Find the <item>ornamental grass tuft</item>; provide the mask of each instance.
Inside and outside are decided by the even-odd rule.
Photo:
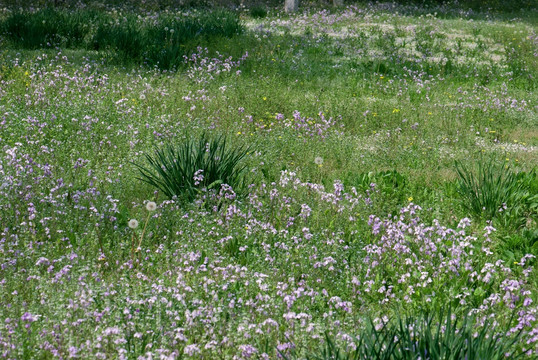
[[[234,148],[230,147],[225,136],[221,135],[215,138],[209,138],[205,133],[197,139],[189,139],[177,146],[169,145],[155,151],[154,155],[146,155],[148,167],[137,164],[140,174],[139,179],[155,187],[169,198],[176,197],[191,201],[203,190],[211,189],[224,184],[231,186],[234,190],[240,190],[243,184],[243,171],[246,165],[240,163],[250,151],[250,147],[242,146]]]
[[[516,204],[524,194],[522,183],[518,181],[517,174],[511,171],[510,167],[503,163],[498,163],[494,158],[488,159],[481,158],[477,163],[476,170],[457,161],[455,165],[458,176],[458,191],[463,200],[463,207],[478,218],[483,217],[490,220],[499,215],[505,206]]]
[[[307,355],[306,359],[313,360],[360,360],[375,359],[408,360],[417,359],[440,360],[451,360],[468,359],[485,360],[518,359],[523,357],[525,353],[514,346],[521,337],[521,331],[512,331],[508,329],[503,329],[487,320],[480,322],[475,318],[468,316],[457,318],[450,310],[445,313],[442,309],[438,315],[432,315],[422,314],[415,317],[399,317],[394,321],[370,320],[365,328],[357,337],[355,349],[343,348],[329,335],[325,334],[325,345],[316,353]],[[286,360],[294,358],[293,353],[289,357],[281,353]],[[509,326],[513,321],[513,316],[509,321]]]

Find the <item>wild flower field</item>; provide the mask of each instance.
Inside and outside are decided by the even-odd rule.
[[[538,275],[535,268],[538,251],[538,26],[536,9],[514,12],[476,11],[454,5],[422,6],[357,3],[340,8],[304,6],[295,15],[271,8],[223,10],[162,10],[83,6],[63,9],[3,8],[0,14],[0,354],[5,359],[277,359],[467,359],[538,358]]]

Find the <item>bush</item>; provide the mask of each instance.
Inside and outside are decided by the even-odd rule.
[[[162,149],[156,149],[154,156],[146,155],[146,159],[149,164],[148,168],[135,164],[138,168],[141,175],[139,179],[157,188],[169,198],[176,196],[188,200],[193,200],[202,189],[210,189],[221,184],[227,184],[236,190],[242,188],[242,175],[245,165],[240,165],[241,160],[248,154],[250,148],[242,146],[234,149],[228,147],[226,138],[222,135],[211,140],[204,134],[197,140],[191,139],[176,147],[169,145]]]

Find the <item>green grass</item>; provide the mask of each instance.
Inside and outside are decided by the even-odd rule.
[[[121,63],[144,63],[149,66],[156,66],[164,70],[183,65],[183,56],[197,47],[192,44],[202,39],[217,38],[229,38],[240,33],[243,29],[236,14],[228,11],[220,10],[209,12],[183,14],[172,16],[165,13],[160,15],[156,19],[143,17],[134,13],[128,13],[123,16],[117,13],[107,13],[90,10],[69,11],[46,8],[33,12],[17,11],[10,13],[0,21],[0,31],[13,46],[28,49],[55,47],[108,51],[117,56]]]
[[[441,313],[436,316],[423,315],[419,318],[401,318],[385,323],[378,320],[377,325],[370,319],[364,331],[357,335],[354,350],[340,348],[330,336],[326,336],[323,348],[316,354],[307,355],[306,359],[318,360],[401,359],[415,359],[420,356],[432,360],[443,359],[449,360],[466,359],[504,359],[508,357],[515,359],[524,357],[523,352],[514,352],[512,347],[519,339],[522,333],[517,333],[511,336],[503,336],[508,329],[504,330],[499,329],[486,320],[484,324],[478,325],[474,319],[466,317],[460,320],[452,318],[452,314],[449,310],[447,314]],[[283,355],[285,359],[294,358]]]
[[[451,343],[498,351],[505,346],[518,353],[536,350],[535,317],[538,289],[534,258],[538,253],[537,161],[538,139],[534,8],[525,12],[470,11],[467,6],[355,4],[337,10],[304,4],[305,13],[285,14],[269,7],[265,17],[246,12],[158,9],[160,4],[147,4],[148,8],[117,7],[112,9],[1,10],[0,25],[0,352],[10,358],[52,358],[77,353],[80,358],[165,356],[191,358],[322,357],[351,355],[354,335],[374,332],[364,318],[413,319],[426,327],[423,346],[440,346],[443,335],[452,336]],[[225,163],[201,151],[210,139],[226,139],[226,147],[233,151],[245,183],[243,190],[217,171],[203,186],[228,182],[233,188],[210,194],[194,189],[194,171],[211,167],[173,152],[189,149],[217,167]],[[462,333],[438,333],[426,315],[451,307]],[[161,168],[164,162],[171,168],[187,164],[190,170],[161,182],[172,173]],[[500,330],[522,335],[513,346],[497,334]],[[403,333],[396,322],[379,336]],[[158,203],[155,212],[146,211],[147,200]],[[147,168],[152,160],[144,181],[136,164]],[[142,225],[130,229],[132,219]],[[185,190],[189,195],[171,199]]]

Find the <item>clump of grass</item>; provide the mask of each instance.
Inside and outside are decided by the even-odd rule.
[[[265,6],[258,5],[250,8],[250,13],[251,17],[256,18],[265,18],[267,15],[267,10]]]
[[[107,49],[117,53],[122,60],[144,62],[148,65],[167,69],[178,65],[183,62],[183,57],[191,48],[195,47],[194,41],[218,37],[230,38],[243,30],[237,15],[228,11],[212,11],[181,17],[166,15],[161,15],[155,24],[141,22],[135,15],[128,15],[122,22],[104,23],[99,26],[93,39],[92,45],[95,50]]]
[[[524,353],[516,349],[515,345],[521,336],[521,331],[510,336],[506,336],[506,330],[494,325],[487,320],[480,326],[474,318],[466,316],[458,320],[449,310],[445,315],[442,310],[438,316],[423,314],[416,317],[401,318],[393,322],[376,324],[370,320],[366,327],[357,338],[356,349],[351,351],[341,347],[326,333],[324,347],[317,353],[307,355],[305,359],[316,360],[353,360],[380,359],[403,360],[420,359],[439,360],[478,359],[499,360],[507,358],[508,353],[511,359],[523,358]],[[291,357],[281,354],[286,359],[294,358],[293,353]]]
[[[408,203],[414,199],[410,196],[411,192],[408,179],[406,175],[394,170],[382,171],[356,174],[350,173],[346,179],[346,181],[349,185],[357,187],[361,191],[370,193],[375,191],[383,200],[383,211],[389,213],[400,210],[401,206]]]
[[[502,253],[504,258],[509,263],[517,262],[520,258],[526,254],[538,255],[538,228],[525,228],[518,232],[511,231],[508,235],[501,239],[500,246],[500,253]]]
[[[223,37],[229,38],[242,32],[243,28],[237,15],[233,12],[221,10],[194,13],[180,17],[170,14],[160,14],[153,19],[140,18],[136,13],[127,13],[118,20],[112,15],[89,10],[70,11],[49,8],[33,12],[13,12],[0,22],[0,31],[14,45],[20,48],[34,49],[59,45],[70,48],[112,51],[123,62],[136,62],[167,69],[176,67],[183,62],[183,55],[200,45],[199,40]]]
[[[237,190],[242,186],[243,171],[246,165],[240,163],[250,151],[250,147],[241,146],[236,148],[230,148],[224,135],[211,139],[204,134],[198,139],[190,139],[177,146],[169,145],[155,151],[154,156],[146,155],[148,167],[135,164],[138,168],[141,176],[139,179],[157,188],[166,196],[170,198],[175,196],[188,200],[193,200],[202,188],[210,189],[221,184],[226,184]]]
[[[503,206],[499,211],[501,216],[497,216],[496,223],[506,228],[520,228],[525,227],[530,228],[538,219],[538,175],[535,168],[531,172],[520,172],[516,174],[517,186],[519,190],[512,201],[511,206]]]
[[[0,30],[4,34],[16,45],[23,48],[32,49],[61,45],[69,48],[78,47],[83,47],[86,35],[90,32],[90,26],[97,18],[97,13],[93,11],[78,11],[72,12],[60,11],[50,8],[45,8],[32,13],[28,12],[16,11],[12,13],[0,22]]]
[[[372,183],[375,183],[377,188],[379,188],[384,192],[386,192],[392,195],[400,190],[406,186],[408,182],[407,178],[402,174],[395,170],[391,170],[387,171],[382,171],[374,173],[373,172],[367,173],[362,173],[355,177],[352,181],[353,185],[357,186],[362,190],[366,190],[370,188]]]
[[[510,167],[502,163],[497,163],[494,157],[488,160],[481,158],[477,163],[476,169],[469,167],[458,161],[455,164],[456,170],[459,177],[458,182],[458,191],[463,200],[463,205],[465,209],[472,213],[475,217],[480,218],[492,219],[502,212],[500,210],[508,205],[516,204],[524,194],[522,183],[518,181],[517,174],[511,171]]]

